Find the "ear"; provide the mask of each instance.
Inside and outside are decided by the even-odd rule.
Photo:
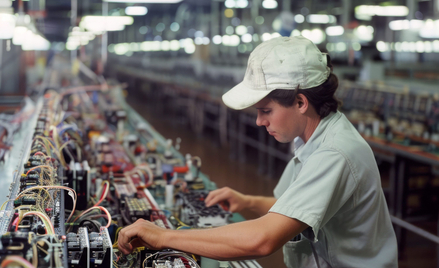
[[[305,95],[301,94],[298,94],[296,97],[296,104],[298,107],[300,113],[305,114],[309,107],[309,102]]]

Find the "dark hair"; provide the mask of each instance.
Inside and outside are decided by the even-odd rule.
[[[277,89],[268,94],[266,98],[270,99],[276,102],[285,107],[290,107],[293,105],[296,98],[299,93],[305,96],[321,118],[328,116],[332,112],[336,112],[338,108],[341,103],[334,95],[334,94],[338,87],[338,77],[331,72],[329,76],[326,81],[322,84],[313,88],[303,89],[296,88],[295,90]],[[330,67],[332,72],[332,64],[331,65],[329,55],[328,57],[328,67]]]

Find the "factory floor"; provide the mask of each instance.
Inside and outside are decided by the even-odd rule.
[[[174,142],[177,138],[181,138],[180,151],[183,154],[189,153],[194,156],[199,156],[202,160],[202,166],[201,171],[209,176],[210,180],[214,181],[218,187],[228,186],[236,190],[245,194],[272,196],[272,192],[278,180],[259,173],[257,166],[249,161],[245,163],[230,159],[228,147],[220,147],[219,143],[209,137],[204,136],[198,137],[185,125],[165,115],[159,114],[148,108],[147,101],[143,96],[132,93],[127,96],[128,103],[141,115],[160,133],[166,138],[172,139]],[[407,245],[404,251],[400,255],[399,267],[404,268],[415,267],[430,268],[437,267],[436,259],[437,249],[434,243],[431,243],[420,237],[407,231]],[[280,268],[284,267],[282,249],[269,256],[257,260],[265,268]],[[240,213],[247,219],[251,219],[257,216],[247,211]]]

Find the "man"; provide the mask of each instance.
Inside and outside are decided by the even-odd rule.
[[[124,253],[128,253],[138,246],[145,246],[155,249],[171,248],[179,250],[188,250],[196,254],[216,259],[246,259],[269,255],[283,245],[286,266],[294,267],[397,267],[397,249],[395,236],[380,183],[380,175],[371,149],[343,114],[337,111],[338,103],[334,96],[338,83],[336,76],[331,73],[331,64],[326,54],[321,53],[313,43],[302,37],[281,37],[262,43],[250,54],[245,80],[223,95],[223,102],[232,109],[241,109],[254,106],[258,112],[256,124],[265,127],[270,135],[280,142],[295,142],[295,156],[288,164],[274,192],[275,197],[264,197],[244,195],[228,188],[224,188],[211,192],[206,199],[207,207],[222,201],[227,201],[232,212],[250,209],[260,213],[260,218],[213,229],[181,231],[165,230],[145,221],[140,221],[123,229],[119,236],[119,249]]]

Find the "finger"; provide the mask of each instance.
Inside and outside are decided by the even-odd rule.
[[[125,254],[129,254],[133,249],[130,243],[133,237],[137,237],[137,233],[139,228],[136,223],[122,229],[119,234],[118,241],[118,247],[120,251]]]
[[[140,247],[144,247],[144,246],[148,247],[148,246],[145,242],[138,238],[136,238],[132,240],[131,239],[130,243],[132,247],[133,250]]]
[[[216,204],[220,202],[228,199],[228,195],[226,191],[222,191],[216,195],[206,203],[206,206],[209,207]]]
[[[217,189],[215,190],[214,190],[210,192],[209,193],[205,199],[205,203],[211,202],[209,201],[220,192],[221,192],[222,189]]]

